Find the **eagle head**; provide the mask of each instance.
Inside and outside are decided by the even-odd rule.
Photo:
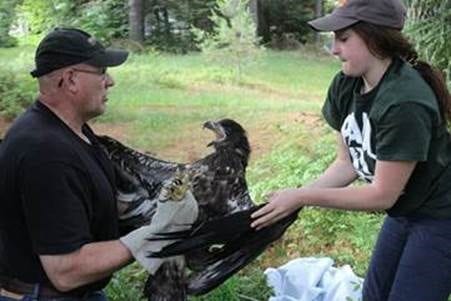
[[[212,130],[216,135],[216,139],[210,142],[207,146],[212,146],[218,151],[225,149],[229,151],[234,151],[239,154],[247,160],[249,157],[251,150],[249,142],[247,137],[246,132],[241,125],[237,122],[231,119],[223,119],[216,121],[208,121],[203,124],[203,127]]]

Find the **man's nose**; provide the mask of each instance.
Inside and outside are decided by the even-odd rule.
[[[109,73],[104,74],[106,75],[106,77],[105,84],[107,88],[114,86],[115,83],[112,77]]]

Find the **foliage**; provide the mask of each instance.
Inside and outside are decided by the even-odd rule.
[[[22,5],[20,6],[20,10],[25,16],[31,33],[44,33],[49,31],[55,27],[78,27],[83,29],[105,42],[118,38],[122,38],[126,36],[128,27],[127,18],[127,8],[126,1],[116,0],[93,0],[95,1],[79,0],[75,1],[69,0],[52,1],[44,0],[24,0]]]
[[[155,29],[150,36],[146,37],[145,41],[145,45],[152,46],[155,50],[165,52],[177,54],[185,54],[195,49],[195,45],[193,42],[193,35],[187,30],[172,30],[166,31],[161,28]]]
[[[314,18],[314,13],[315,1],[313,0],[304,1],[292,0],[261,0],[261,7],[264,11],[266,18],[265,22],[268,26],[272,47],[284,48],[283,41],[288,38],[304,43],[308,40],[312,33],[312,31],[307,24],[307,21]],[[269,37],[265,38],[265,42],[269,42]]]
[[[406,28],[407,33],[415,43],[418,51],[421,56],[446,73],[451,85],[451,1],[447,0],[409,0],[410,5],[408,22]]]
[[[208,60],[215,61],[225,66],[230,66],[235,69],[237,82],[241,81],[242,74],[245,70],[246,66],[255,61],[264,49],[259,44],[259,39],[256,33],[256,26],[251,16],[247,7],[247,1],[241,0],[217,0],[217,8],[220,13],[213,11],[210,19],[215,26],[213,33],[209,33],[203,30],[193,27],[192,31],[196,37],[202,52],[207,56]]]
[[[19,114],[29,105],[33,102],[34,92],[34,84],[32,80],[30,80],[28,76],[22,76],[18,75],[12,70],[2,68],[0,72],[0,115],[10,119],[14,118]]]
[[[116,0],[96,0],[85,4],[78,9],[77,17],[73,21],[73,26],[83,28],[83,29],[99,38],[105,42],[109,42],[115,39],[124,38],[127,36],[128,28],[128,10],[126,1]]]
[[[149,0],[145,2],[146,6],[146,38],[145,42],[159,50],[177,53],[183,53],[195,49],[194,36],[188,29],[192,26],[202,30],[211,33],[213,29],[213,22],[209,17],[213,9],[219,16],[225,17],[215,4],[215,0]],[[258,0],[259,4],[258,23],[258,33],[263,38],[263,42],[268,43],[271,39],[271,35],[277,40],[287,40],[299,44],[299,41],[305,42],[311,33],[305,21],[313,17],[314,0],[303,1],[289,0]]]
[[[116,273],[110,282],[106,289],[106,294],[108,295],[108,299],[112,301],[117,301],[134,300],[132,301],[144,300],[143,296],[143,292],[144,284],[147,277],[147,273],[135,263]]]
[[[243,270],[242,272],[228,280],[218,288],[203,296],[189,298],[190,301],[226,301],[261,300],[268,300],[271,295],[271,289],[266,284],[266,279],[260,268],[251,265]]]
[[[255,200],[263,200],[265,194],[271,191],[288,187],[299,187],[308,183],[321,174],[332,161],[335,155],[331,148],[332,143],[330,135],[323,135],[323,138],[310,145],[308,144],[301,145],[299,141],[305,141],[309,139],[310,133],[306,133],[302,128],[298,129],[290,128],[293,138],[277,147],[265,160],[262,160],[256,168],[260,173],[258,177],[266,179],[251,186],[251,192]]]
[[[209,19],[210,11],[215,7],[215,0],[185,0],[181,1],[167,0],[149,0],[147,3],[146,25],[147,29],[146,36],[146,44],[150,45],[161,51],[176,53],[184,53],[196,49],[193,35],[190,31],[190,26],[195,26],[207,31],[211,31],[213,25]]]
[[[25,17],[29,28],[29,32],[36,34],[45,33],[57,26],[70,26],[73,15],[74,16],[77,5],[83,4],[79,1],[63,0],[59,1],[51,0],[23,0],[23,2],[19,9]]]
[[[220,301],[263,300],[267,300],[270,295],[271,289],[266,286],[266,279],[262,272],[255,267],[251,266],[245,269],[245,273],[243,272],[238,276],[232,277],[219,287],[211,292],[205,295],[197,297],[190,297],[189,301]],[[136,301],[145,300],[143,293],[144,284],[148,276],[147,272],[141,268],[138,264],[134,263],[128,267],[116,273],[105,290],[109,300],[114,301],[127,301],[131,300]]]
[[[17,45],[17,40],[9,34],[10,29],[13,22],[15,18],[15,8],[19,0],[2,0],[0,3],[0,47],[13,47]]]

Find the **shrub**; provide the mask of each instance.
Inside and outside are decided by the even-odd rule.
[[[17,0],[2,0],[0,3],[0,47],[13,47],[17,45],[17,39],[9,35],[9,31],[12,23],[15,17],[15,7],[17,3]]]
[[[34,98],[34,82],[25,75],[20,76],[10,69],[5,69],[0,71],[0,115],[10,119],[14,118],[33,102]]]
[[[263,51],[263,47],[259,46],[260,38],[257,37],[255,24],[247,6],[248,1],[244,0],[217,0],[217,8],[220,13],[213,10],[210,19],[214,26],[214,32],[210,33],[199,28],[193,27],[192,32],[196,37],[199,47],[206,56],[208,60],[217,62],[223,66],[233,68],[235,71],[237,82],[240,82],[243,73],[248,65],[256,60]]]
[[[127,20],[128,16],[127,11],[127,1],[109,0],[104,0],[100,1],[98,0],[89,2],[79,7],[77,15],[73,20],[71,26],[79,27],[93,35],[107,44],[110,44],[113,40],[123,38],[127,36],[128,26]]]
[[[429,61],[441,70],[447,75],[448,82],[451,86],[451,6],[449,1],[437,0],[410,0],[410,5],[408,22],[406,28],[406,32],[415,43],[418,51],[421,57]]]
[[[25,17],[31,33],[36,34],[45,33],[56,27],[78,27],[90,33],[103,42],[108,44],[115,39],[124,38],[127,34],[127,1],[117,0],[97,0],[93,1],[73,0],[47,1],[48,0],[23,0],[18,9]]]
[[[12,37],[8,35],[1,35],[0,38],[0,46],[5,48],[9,48],[17,46],[18,41],[17,40],[15,37]]]

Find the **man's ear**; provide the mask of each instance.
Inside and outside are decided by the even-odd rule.
[[[62,73],[62,76],[63,84],[67,90],[71,93],[76,93],[78,90],[78,79],[75,72],[72,69],[68,68]]]

